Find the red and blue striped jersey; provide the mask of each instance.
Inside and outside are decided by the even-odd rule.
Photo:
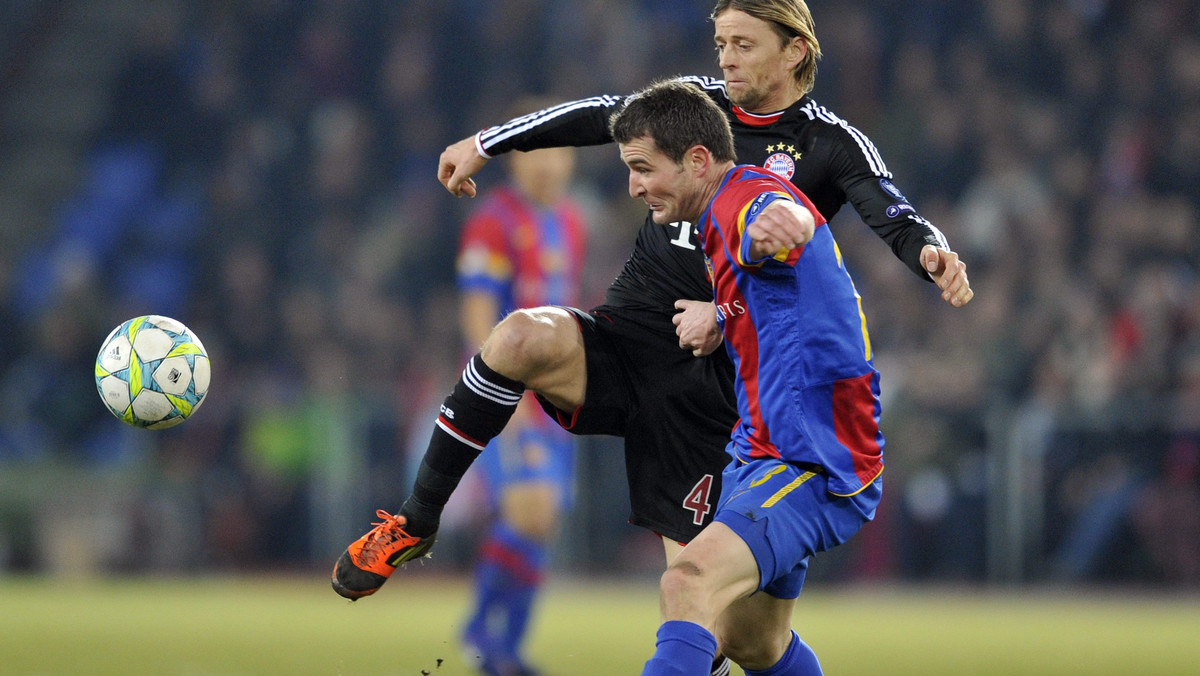
[[[708,264],[725,345],[738,373],[735,385],[740,418],[733,431],[730,451],[740,459],[771,458],[822,466],[829,475],[829,491],[849,496],[863,489],[882,472],[884,439],[880,430],[879,374],[873,366],[870,341],[860,299],[827,224],[811,201],[787,181],[764,169],[742,164],[729,171],[697,226]],[[768,204],[781,198],[806,206],[818,223],[812,240],[798,249],[782,250],[774,256],[752,261],[746,229]]]
[[[457,276],[460,289],[489,292],[498,299],[501,313],[497,320],[515,309],[551,305],[577,306],[586,245],[586,231],[580,209],[566,198],[553,208],[543,208],[525,199],[512,187],[502,187],[492,192],[471,215],[464,226],[457,263]]]

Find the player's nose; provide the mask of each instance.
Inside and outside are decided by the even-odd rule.
[[[642,185],[636,172],[630,171],[629,176],[628,190],[631,197],[636,198],[641,197],[644,192],[644,188]]]
[[[728,48],[717,49],[717,55],[718,67],[723,70],[727,70],[734,67],[733,58],[733,50]]]

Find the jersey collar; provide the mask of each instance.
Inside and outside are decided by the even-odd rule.
[[[759,114],[750,112],[731,102],[732,111],[737,119],[742,123],[751,126],[768,126],[775,123],[790,110],[800,108],[808,104],[811,100],[807,94],[806,94],[785,108],[776,112],[764,114]]]
[[[732,110],[739,121],[745,124],[753,126],[766,126],[776,123],[785,111],[783,110],[777,112],[765,114],[758,114],[749,112],[734,104]]]

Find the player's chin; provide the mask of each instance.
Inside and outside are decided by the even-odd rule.
[[[663,225],[668,225],[680,219],[674,218],[672,214],[661,207],[651,207],[651,218],[656,224]]]
[[[727,95],[732,103],[744,109],[752,109],[757,107],[763,102],[764,98],[759,90],[754,89],[744,83],[735,83],[731,85],[727,83]]]

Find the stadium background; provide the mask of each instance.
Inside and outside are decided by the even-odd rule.
[[[442,147],[500,118],[512,97],[531,92],[565,99],[632,92],[657,76],[716,74],[707,0],[467,0],[363,1],[0,0],[0,468],[0,580],[99,580],[136,575],[287,575],[321,579],[340,550],[364,530],[375,507],[395,508],[430,429],[433,411],[461,366],[452,263],[459,224],[471,203],[450,198],[433,177]],[[813,565],[813,589],[920,583],[961,589],[1144,593],[1154,598],[1191,597],[1200,583],[1200,256],[1200,3],[1190,0],[811,1],[824,57],[813,96],[873,138],[907,195],[967,260],[976,298],[966,310],[949,309],[845,209],[833,224],[865,302],[883,381],[889,488],[877,521],[844,549]],[[157,434],[127,429],[104,411],[89,374],[100,340],[123,319],[149,312],[178,317],[199,334],[214,360],[212,397],[185,426]],[[576,506],[556,552],[556,576],[651,582],[660,570],[661,549],[651,536],[628,525],[619,444],[590,438],[581,447]],[[641,210],[628,196],[615,148],[584,149],[577,184],[595,226],[587,289],[595,302],[628,253]],[[482,502],[470,483],[451,510],[432,576],[466,571]],[[479,178],[484,189],[502,177],[492,165]]]

